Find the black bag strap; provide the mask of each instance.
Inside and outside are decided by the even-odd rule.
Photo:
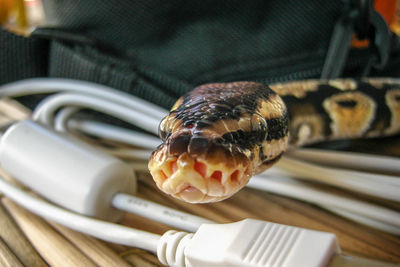
[[[85,80],[113,87],[134,95],[157,104],[166,108],[171,107],[178,97],[193,87],[182,81],[174,79],[164,74],[155,72],[151,70],[147,70],[143,67],[138,67],[131,63],[119,58],[110,56],[110,54],[102,53],[93,47],[76,45],[72,46],[58,41],[53,41],[50,48],[49,67],[49,77],[66,77],[74,79]]]
[[[30,37],[30,38],[19,36],[7,31],[7,30],[0,28],[0,84],[6,83],[22,79],[36,77],[42,77],[47,76],[48,65],[49,41],[41,38]]]
[[[162,106],[168,108],[175,102],[177,98],[189,90],[193,87],[185,82],[142,66],[138,67],[131,62],[125,61],[120,57],[114,56],[108,51],[105,53],[95,47],[84,44],[72,43],[56,40],[48,40],[48,36],[44,36],[40,34],[34,34],[29,38],[16,35],[1,28],[0,35],[1,46],[0,53],[1,60],[0,65],[0,84],[2,84],[26,78],[41,77],[60,77],[84,80],[109,86],[134,95]]]

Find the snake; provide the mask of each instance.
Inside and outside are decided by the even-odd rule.
[[[376,78],[356,79],[344,78],[329,80],[312,80],[294,81],[269,85],[248,81],[241,81],[225,83],[211,83],[198,86],[178,99],[171,109],[169,115],[163,118],[159,126],[159,134],[163,142],[151,155],[148,165],[151,174],[158,188],[167,194],[189,203],[203,203],[220,201],[232,196],[246,185],[252,176],[266,170],[279,160],[286,150],[324,141],[343,139],[368,138],[393,135],[400,132],[400,79],[388,78]]]

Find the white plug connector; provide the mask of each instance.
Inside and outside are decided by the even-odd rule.
[[[333,255],[340,253],[338,242],[334,234],[310,230],[251,219],[246,219],[238,222],[226,224],[202,224],[195,234],[173,231],[167,231],[158,242],[157,253],[158,258],[163,264],[178,267],[195,267],[206,266],[210,267],[231,266],[243,267],[250,266],[302,266],[313,267],[328,266]]]

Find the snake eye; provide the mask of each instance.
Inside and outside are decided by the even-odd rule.
[[[167,116],[163,118],[159,125],[158,130],[158,134],[160,138],[164,141],[169,138],[169,137],[171,134],[171,120],[170,116]]]
[[[251,131],[255,132],[259,135],[258,137],[258,141],[262,141],[265,140],[268,134],[268,125],[266,120],[259,114],[254,114],[251,119]]]

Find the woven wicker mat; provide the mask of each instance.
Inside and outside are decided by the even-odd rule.
[[[359,224],[340,217],[316,206],[285,197],[246,188],[228,200],[211,204],[194,205],[185,203],[167,196],[156,189],[148,172],[139,172],[139,187],[138,196],[222,223],[231,222],[250,217],[268,221],[335,233],[338,237],[341,248],[345,254],[355,255],[392,262],[400,263],[400,237],[388,234]],[[125,266],[160,266],[156,256],[143,250],[107,243],[79,233],[38,217],[27,211],[3,196],[0,196],[0,266]],[[164,225],[130,214],[126,214],[121,223],[136,228],[160,234],[171,228]],[[22,118],[29,113],[22,108],[15,109],[18,105],[8,102],[0,102],[0,127],[7,125],[10,121]],[[387,147],[396,152],[397,157],[400,150],[400,138],[395,139],[384,139],[378,147]],[[365,196],[356,196],[352,193],[340,191],[331,187],[317,185],[320,189],[352,197],[365,199]],[[373,199],[368,200],[400,211],[400,204]],[[389,141],[397,146],[387,145]],[[314,183],[309,186],[318,187]],[[7,175],[0,173],[3,177]]]

